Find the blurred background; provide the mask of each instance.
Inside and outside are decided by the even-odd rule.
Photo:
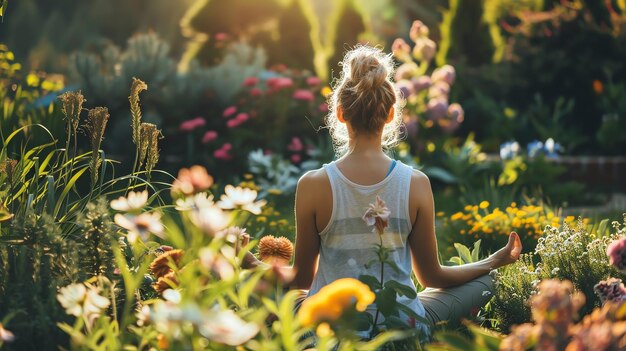
[[[131,133],[128,99],[133,76],[145,81],[149,88],[140,95],[144,121],[156,124],[161,131],[159,168],[174,173],[182,166],[204,164],[218,181],[246,184],[290,208],[295,184],[302,173],[334,159],[333,149],[322,122],[327,110],[325,100],[339,71],[338,63],[347,49],[361,42],[378,46],[395,56],[398,66],[395,81],[405,100],[404,140],[391,155],[426,172],[434,182],[438,210],[448,214],[484,201],[499,209],[517,203],[541,204],[560,212],[618,217],[625,205],[626,137],[626,1],[622,0],[252,0],[56,0],[8,0],[0,29],[0,63],[5,107],[1,115],[4,136],[23,125],[40,122],[58,136],[65,128],[56,98],[61,92],[81,90],[87,99],[85,107],[108,106],[111,116],[102,148],[125,169],[133,161],[128,143]],[[33,131],[28,140],[44,138]]]

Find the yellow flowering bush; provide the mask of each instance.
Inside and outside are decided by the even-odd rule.
[[[518,232],[526,250],[532,250],[547,225],[557,227],[564,223],[571,225],[577,220],[574,216],[561,217],[558,213],[544,205],[529,203],[525,205],[518,205],[515,201],[505,208],[494,207],[487,201],[483,201],[478,204],[466,205],[463,210],[452,214],[448,219],[442,211],[437,214],[443,221],[443,232],[440,236],[451,248],[454,243],[461,243],[468,246],[480,238],[483,247],[492,252],[505,244],[511,231]],[[584,224],[588,223],[589,219],[583,219]]]

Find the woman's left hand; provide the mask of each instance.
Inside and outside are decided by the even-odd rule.
[[[497,268],[516,262],[519,258],[521,254],[522,249],[522,245],[519,236],[516,232],[511,232],[509,238],[507,245],[494,253],[491,257],[494,262],[494,266],[492,268]]]

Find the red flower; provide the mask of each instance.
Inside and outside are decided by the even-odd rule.
[[[257,77],[252,76],[246,78],[243,83],[243,86],[247,87],[251,87],[256,85],[257,84],[259,80]]]
[[[223,117],[228,117],[236,113],[237,112],[237,108],[234,106],[230,106],[225,109],[223,113]]]
[[[312,92],[308,90],[298,89],[293,93],[292,97],[297,100],[308,101],[310,101],[309,102],[314,100],[314,96]]]
[[[321,79],[319,77],[315,76],[310,76],[312,77],[308,77],[306,80],[307,85],[312,86],[316,86],[320,84],[321,83]]]
[[[185,121],[180,124],[179,129],[184,132],[189,132],[199,127],[203,127],[206,123],[203,117],[198,117],[193,119],[187,120]]]
[[[214,140],[217,139],[218,135],[219,134],[215,131],[211,130],[205,133],[202,139],[202,143],[205,144]]]

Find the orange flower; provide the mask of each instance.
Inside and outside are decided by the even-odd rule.
[[[178,277],[177,277],[175,272],[174,271],[170,271],[170,272],[163,276],[159,278],[158,278],[157,282],[153,284],[153,288],[158,292],[156,293],[162,294],[165,290],[174,288],[179,285]]]
[[[262,237],[258,245],[258,253],[260,260],[269,263],[273,263],[287,265],[291,259],[294,250],[293,245],[287,238],[281,236],[277,238],[271,235]]]
[[[179,249],[167,251],[157,257],[153,261],[150,265],[150,270],[157,280],[169,273],[172,269],[170,266],[170,262],[173,262],[179,269],[183,253],[183,251]]]
[[[593,88],[594,92],[598,95],[602,94],[604,89],[603,84],[600,80],[594,80],[593,83]]]
[[[204,167],[197,165],[195,165],[188,169],[186,168],[180,169],[177,179],[173,182],[171,190],[173,195],[181,195],[188,196],[206,190],[213,185],[213,178],[209,175]]]
[[[322,288],[319,292],[305,300],[298,312],[298,317],[303,326],[308,327],[315,325],[322,322],[333,321],[339,319],[348,307],[354,305],[356,310],[362,312],[366,310],[367,306],[373,303],[376,297],[367,285],[353,278],[341,278]]]

